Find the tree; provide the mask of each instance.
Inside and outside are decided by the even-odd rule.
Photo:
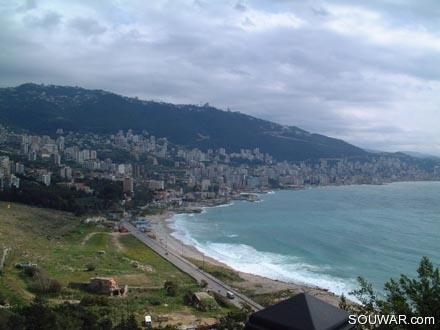
[[[138,323],[136,319],[133,314],[132,315],[131,313],[126,322],[126,329],[129,330],[137,330],[138,328]]]
[[[101,320],[97,323],[97,329],[102,330],[112,330],[113,328],[113,323],[110,318],[105,318]]]
[[[124,317],[121,317],[121,319],[120,323],[117,324],[114,328],[114,330],[126,330],[126,321]]]
[[[18,330],[23,330],[25,325],[25,318],[21,315],[14,313],[9,318],[6,325],[5,329]],[[1,324],[0,327],[1,329]]]
[[[130,314],[126,320],[124,317],[121,317],[121,319],[120,323],[115,326],[114,329],[115,330],[137,330],[139,326],[137,321],[133,314]]]
[[[225,330],[230,329],[237,330],[241,330],[245,328],[244,322],[249,318],[249,316],[252,312],[252,308],[248,305],[243,303],[241,309],[238,310],[234,310],[230,312],[225,316],[220,317],[217,326],[220,330]]]
[[[173,297],[177,295],[178,285],[174,282],[169,280],[164,283],[164,288],[166,291],[168,295]]]
[[[440,329],[440,273],[438,268],[434,268],[433,264],[427,257],[423,257],[417,271],[418,275],[418,279],[411,279],[405,275],[401,275],[399,280],[392,279],[384,285],[385,295],[385,299],[379,299],[371,284],[361,277],[358,278],[360,288],[351,292],[361,303],[355,312],[365,315],[375,314],[388,315],[405,315],[408,321],[413,317],[433,317],[435,324],[429,324],[411,325],[411,329]],[[403,329],[397,325],[389,324],[385,326],[381,326],[380,329]]]
[[[351,311],[351,307],[346,298],[344,294],[343,293],[340,297],[339,308],[340,308],[346,311]]]
[[[37,294],[34,299],[31,305],[25,309],[23,314],[25,318],[25,330],[38,330],[53,329],[57,329],[56,315],[48,306],[46,301],[43,296]]]

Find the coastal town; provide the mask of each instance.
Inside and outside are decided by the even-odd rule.
[[[38,185],[38,192],[42,195],[47,193],[44,188],[53,188],[55,192],[79,192],[81,197],[95,195],[100,187],[94,185],[94,179],[112,183],[116,190],[117,207],[110,204],[108,209],[88,209],[87,215],[101,214],[85,218],[84,223],[104,227],[107,223],[114,227],[116,238],[129,234],[163,258],[205,287],[191,296],[192,303],[199,309],[207,304],[216,310],[213,293],[229,299],[231,304],[237,308],[248,306],[247,314],[264,315],[273,309],[285,307],[266,307],[251,299],[244,292],[264,295],[282,292],[286,298],[294,292],[296,296],[279,302],[279,304],[290,304],[294,302],[295,308],[308,308],[295,300],[304,299],[309,303],[317,304],[335,315],[340,315],[342,325],[347,326],[347,313],[336,307],[341,305],[342,299],[328,290],[299,283],[286,283],[240,272],[238,281],[226,284],[205,270],[205,265],[234,270],[173,237],[166,221],[176,212],[199,212],[201,207],[222,204],[234,199],[258,201],[258,193],[267,192],[273,189],[299,189],[318,186],[359,184],[382,184],[399,181],[440,180],[440,167],[437,160],[420,160],[401,154],[370,154],[362,158],[321,159],[292,163],[277,160],[269,154],[260,152],[258,148],[229,153],[223,148],[208,150],[190,149],[170,143],[166,138],[157,138],[145,132],[121,131],[109,136],[86,133],[81,134],[57,130],[54,136],[21,134],[2,127],[0,131],[1,154],[0,163],[1,196],[8,202],[13,193],[33,184]],[[76,284],[94,291],[117,292],[116,296],[124,297],[135,289],[117,285],[113,277],[95,276],[87,283]],[[145,315],[144,326],[162,322],[162,317],[149,308]],[[181,324],[182,315],[164,317],[168,325]],[[257,329],[259,321],[251,316],[247,322],[247,329]],[[219,321],[208,317],[203,320],[213,326]],[[133,260],[135,267],[152,267]],[[106,250],[98,250],[100,256],[107,254]],[[191,326],[185,326],[178,329],[196,329]],[[289,316],[284,322],[293,322]],[[91,237],[86,236],[82,245]],[[3,258],[9,253],[6,248]]]
[[[392,330],[440,330],[440,163],[439,96],[440,2],[407,0],[369,1],[322,0],[290,1],[270,0],[100,1],[0,0],[1,41],[0,80],[0,330]]]
[[[0,141],[3,151],[0,157],[0,190],[20,187],[20,179],[30,178],[46,186],[56,185],[88,194],[94,194],[94,189],[85,183],[85,178],[98,178],[118,183],[122,188],[123,200],[130,201],[138,190],[151,191],[151,198],[145,201],[146,206],[183,211],[195,205],[213,205],[226,202],[231,199],[254,199],[255,195],[248,193],[269,191],[273,189],[297,189],[314,186],[361,184],[380,184],[399,181],[440,180],[440,166],[438,160],[421,160],[402,154],[370,153],[363,157],[351,158],[309,160],[295,163],[276,159],[267,153],[260,152],[259,147],[232,152],[224,148],[203,150],[187,148],[173,144],[164,137],[155,137],[147,132],[121,131],[111,135],[65,132],[59,128],[53,136],[20,134],[1,126],[0,131]]]
[[[223,149],[205,152],[172,145],[164,138],[156,138],[147,134],[137,135],[130,131],[110,136],[67,133],[58,130],[56,137],[21,134],[14,133],[3,128],[0,135],[2,150],[0,160],[1,196],[8,202],[14,193],[32,185],[37,185],[38,194],[45,195],[44,187],[56,189],[58,193],[63,189],[67,192],[79,191],[84,196],[96,194],[95,187],[88,184],[91,178],[112,182],[122,189],[116,218],[109,216],[114,206],[102,213],[92,209],[90,213],[99,213],[108,217],[88,217],[80,222],[100,228],[110,223],[115,229],[114,234],[121,238],[129,233],[163,258],[200,283],[203,291],[192,294],[193,305],[200,309],[212,303],[215,309],[219,308],[216,301],[226,298],[230,301],[227,305],[241,310],[242,306],[248,306],[244,315],[254,312],[263,311],[264,307],[242,293],[257,288],[257,292],[262,295],[278,292],[307,294],[306,299],[321,299],[316,301],[334,312],[338,310],[339,297],[324,289],[291,283],[285,283],[250,274],[241,273],[233,288],[205,270],[205,264],[229,270],[229,267],[201,253],[192,246],[186,245],[174,238],[165,221],[175,212],[198,212],[200,207],[224,203],[232,199],[257,200],[257,192],[264,192],[276,188],[298,188],[313,184],[317,173],[321,173],[320,180],[324,180],[324,171],[305,163],[297,165],[284,162],[279,163],[269,155],[260,153],[258,149],[243,150],[239,153],[228,153]],[[124,284],[120,286],[113,277],[94,276],[89,283],[69,283],[69,288],[78,288],[94,293],[126,298],[128,292],[138,292]],[[131,200],[143,193],[142,188],[150,191],[151,200],[139,209],[153,209],[156,215],[148,215],[148,221],[134,221],[143,217],[139,215],[134,218]],[[169,315],[165,317],[148,312],[143,323],[147,328],[154,323],[163,322],[168,325],[182,324],[182,317]],[[204,316],[204,323],[218,324],[218,320]],[[28,269],[30,264],[24,261],[19,269]],[[108,253],[100,249],[97,254],[102,257]],[[196,329],[192,326],[184,326],[178,329]],[[84,238],[82,246],[90,239],[89,235]],[[94,269],[94,265],[87,265],[89,269]],[[344,314],[344,325],[348,315]],[[142,267],[135,261],[136,268]],[[111,154],[114,158],[104,157]],[[12,204],[6,204],[8,210]],[[4,251],[5,258],[9,250]]]

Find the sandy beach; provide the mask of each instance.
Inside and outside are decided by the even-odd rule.
[[[291,290],[295,293],[305,292],[310,294],[336,306],[338,306],[340,300],[339,296],[335,295],[327,290],[316,287],[312,287],[304,285],[292,283],[287,283],[247,273],[239,272],[239,276],[246,281],[237,282],[233,283],[233,286],[240,289],[251,290],[258,294],[273,293],[280,291]],[[184,257],[199,260],[211,264],[220,266],[231,269],[229,266],[205,255],[205,256],[193,246],[187,245],[173,237],[171,234],[174,231],[169,227],[170,221],[174,214],[173,212],[167,212],[160,215],[156,215],[145,217],[150,221],[151,229],[150,236],[154,236],[157,241],[174,253]]]

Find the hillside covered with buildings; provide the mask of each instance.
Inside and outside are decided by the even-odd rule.
[[[261,153],[270,155],[280,161],[301,161],[311,159],[361,156],[367,154],[364,150],[340,140],[317,134],[310,133],[297,127],[281,125],[229,110],[225,111],[217,109],[206,104],[201,106],[197,105],[180,105],[151,101],[143,101],[136,98],[130,98],[99,90],[89,90],[77,87],[54,86],[31,84],[25,84],[15,87],[0,89],[0,120],[3,124],[15,129],[23,129],[32,134],[51,135],[58,129],[75,132],[103,134],[114,134],[120,130],[127,131],[131,129],[138,134],[145,131],[151,136],[166,138],[171,143],[201,150],[205,152],[209,149],[215,150],[224,148],[230,153],[240,153],[241,149],[253,150],[258,148]]]
[[[315,160],[295,162],[277,161],[274,156],[259,149],[242,149],[238,152],[232,152],[225,148],[202,150],[173,144],[167,138],[154,136],[145,131],[121,130],[111,134],[73,133],[58,129],[52,136],[18,133],[3,127],[1,133],[2,154],[0,161],[1,191],[10,191],[1,197],[26,202],[24,191],[32,191],[32,187],[56,194],[58,199],[63,198],[62,192],[69,192],[63,200],[48,206],[67,210],[78,207],[85,212],[95,209],[102,210],[123,200],[134,205],[147,205],[158,208],[186,209],[197,203],[215,204],[242,197],[242,192],[262,192],[274,189],[299,188],[310,186],[359,184],[379,184],[396,181],[435,180],[440,179],[440,167],[437,161],[418,159],[402,154],[367,154],[359,157],[341,158],[323,158]],[[10,190],[23,192],[14,194]]]

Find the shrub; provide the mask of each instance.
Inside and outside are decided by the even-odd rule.
[[[220,294],[216,292],[213,292],[214,296],[214,297],[216,301],[221,307],[228,308],[233,308],[234,306],[227,298]]]
[[[407,318],[414,317],[422,317],[433,318],[437,324],[440,319],[440,272],[439,268],[435,268],[432,262],[427,257],[423,257],[417,270],[418,278],[411,279],[407,276],[402,274],[398,280],[392,279],[384,284],[385,295],[384,299],[379,298],[371,283],[361,277],[358,278],[360,288],[350,292],[362,303],[355,306],[355,313],[359,315],[377,314],[384,315],[406,315]],[[420,329],[435,329],[429,326],[423,327],[421,325]],[[360,325],[358,329],[364,329]]]
[[[25,267],[23,268],[24,274],[28,276],[29,277],[33,278],[35,276],[40,273],[40,269],[34,266],[28,266],[30,267]]]
[[[86,265],[87,271],[94,271],[96,269],[96,265],[93,263],[89,263]]]
[[[193,297],[194,293],[192,291],[188,291],[184,296],[183,298],[184,302],[184,304],[188,306],[192,306],[193,302]]]
[[[46,274],[40,271],[39,271],[32,276],[32,282],[28,286],[29,290],[37,294],[58,294],[62,292],[62,285],[58,280],[51,278]]]
[[[177,291],[178,287],[176,283],[172,281],[166,281],[164,285],[164,288],[169,296],[173,296],[173,297],[177,295]]]
[[[100,295],[101,296],[88,295],[86,295],[81,299],[80,304],[80,305],[85,306],[108,306],[109,304],[109,300],[108,296],[104,296]]]

